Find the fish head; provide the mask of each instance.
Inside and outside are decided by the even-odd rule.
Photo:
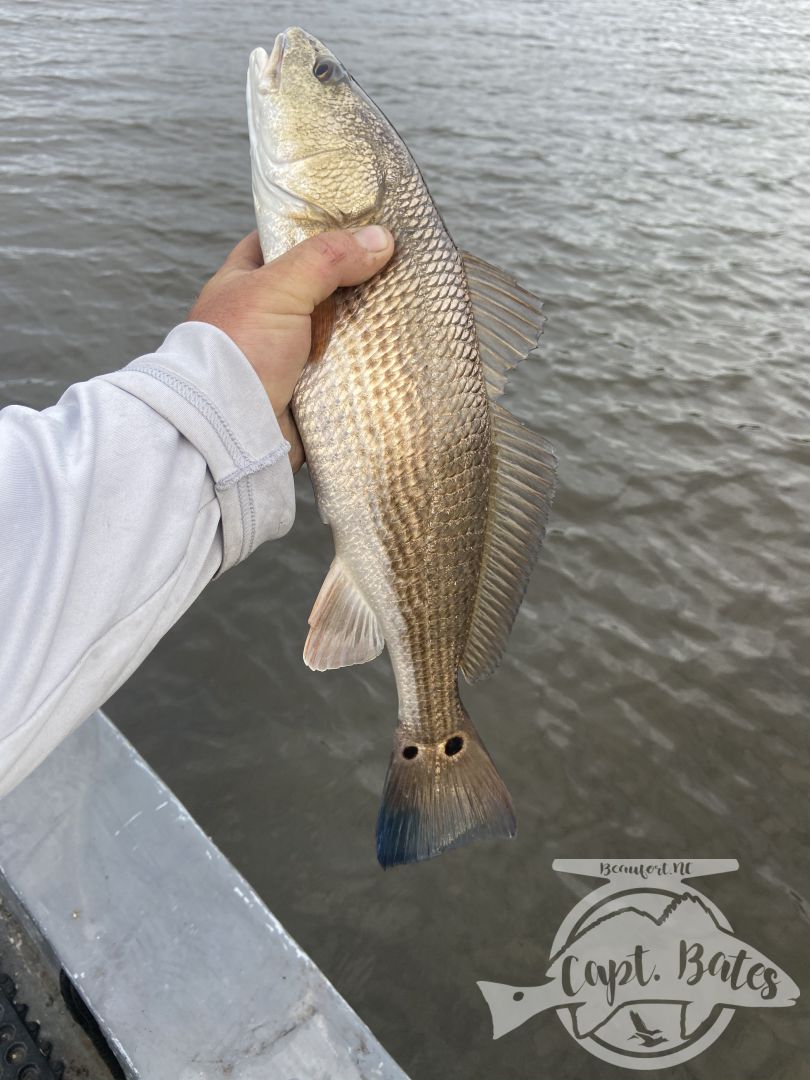
[[[304,238],[327,229],[348,227],[379,220],[392,157],[405,151],[398,136],[334,54],[325,45],[300,28],[291,28],[278,36],[270,54],[260,47],[252,52],[248,68],[247,97],[254,197],[264,257],[271,258]]]

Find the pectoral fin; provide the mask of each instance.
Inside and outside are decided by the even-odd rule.
[[[466,679],[471,682],[490,674],[499,663],[545,534],[545,528],[556,485],[556,456],[550,443],[520,422],[498,404],[492,404],[493,454],[487,527],[476,601],[461,666]]]
[[[310,630],[305,644],[303,657],[305,662],[312,670],[321,671],[359,664],[374,659],[383,649],[384,639],[377,619],[343,566],[339,557],[335,556],[309,617]]]
[[[311,317],[311,342],[308,363],[318,363],[323,357],[331,339],[336,319],[336,304],[334,294],[315,307]]]

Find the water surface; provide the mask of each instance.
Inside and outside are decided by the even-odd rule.
[[[810,649],[810,395],[807,322],[810,161],[809,4],[801,2],[657,3],[652,0],[480,3],[368,3],[87,2],[13,1],[0,11],[0,162],[3,355],[0,400],[45,407],[70,383],[117,367],[158,345],[234,242],[252,227],[243,82],[249,50],[297,22],[332,45],[407,140],[458,244],[511,271],[547,301],[544,347],[516,372],[505,403],[557,444],[561,484],[547,545],[499,673],[463,695],[514,796],[521,826],[515,842],[474,846],[423,865],[383,874],[374,862],[373,827],[397,708],[388,661],[316,676],[300,660],[308,613],[331,558],[330,535],[318,520],[304,473],[295,530],[211,586],[107,709],[415,1080],[595,1080],[616,1072],[579,1049],[551,1014],[494,1043],[477,978],[529,986],[542,980],[553,934],[586,884],[551,871],[553,857],[738,857],[741,871],[702,883],[741,936],[786,968],[810,999],[808,834]],[[651,1076],[790,1080],[810,1076],[806,999],[792,1009],[740,1011],[718,1044],[691,1063]]]

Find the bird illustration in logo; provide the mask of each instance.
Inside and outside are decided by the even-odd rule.
[[[645,1048],[650,1048],[669,1040],[662,1034],[661,1029],[651,1029],[646,1026],[639,1012],[631,1009],[629,1012],[631,1022],[635,1030],[633,1035],[629,1036],[629,1040],[638,1039]]]

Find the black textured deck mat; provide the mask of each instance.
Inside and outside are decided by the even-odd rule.
[[[64,1069],[63,1063],[50,1061],[51,1045],[47,1042],[39,1040],[39,1022],[27,1018],[28,1006],[15,1001],[16,987],[11,977],[0,972],[0,1080],[62,1080]]]

